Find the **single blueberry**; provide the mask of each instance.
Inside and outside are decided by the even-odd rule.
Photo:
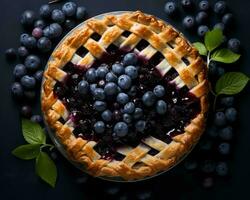
[[[91,83],[95,82],[96,80],[96,70],[93,68],[89,68],[91,69],[88,69],[85,75],[87,80]]]
[[[33,25],[35,20],[36,20],[36,16],[35,12],[30,10],[27,10],[23,12],[21,16],[21,24],[26,27],[29,27]]]
[[[32,31],[32,36],[38,39],[42,37],[43,33],[43,30],[41,28],[37,27],[35,27]]]
[[[105,131],[105,125],[103,121],[97,121],[94,125],[94,131],[99,134],[102,133],[106,132]]]
[[[214,120],[214,124],[217,126],[221,127],[226,125],[226,118],[224,113],[222,112],[217,112],[215,115]]]
[[[116,101],[120,104],[126,104],[129,100],[129,96],[127,94],[123,93],[119,93],[117,96]]]
[[[16,60],[16,50],[14,48],[10,48],[5,51],[5,55],[7,60],[12,60],[12,62],[15,58]]]
[[[67,16],[71,17],[75,15],[76,13],[77,7],[76,3],[72,2],[68,2],[64,4],[62,8],[62,10],[65,14]]]
[[[161,85],[157,85],[154,89],[153,91],[156,97],[163,97],[165,94],[165,88]]]
[[[217,14],[223,15],[225,12],[227,8],[226,2],[224,1],[219,1],[215,3],[214,8],[214,12]]]
[[[109,110],[105,110],[101,115],[102,119],[107,122],[112,120],[112,112]]]
[[[127,75],[123,75],[119,76],[118,80],[118,84],[121,89],[129,89],[131,86],[132,82],[131,78]]]
[[[133,118],[137,120],[141,118],[143,115],[143,110],[141,108],[137,107],[136,106],[133,116]]]
[[[107,105],[105,102],[101,101],[95,101],[93,107],[94,109],[100,112],[104,111],[106,109]]]
[[[155,103],[156,99],[156,97],[152,91],[150,91],[146,92],[142,97],[142,100],[144,104],[145,105],[149,107],[153,105]]]
[[[227,121],[231,122],[235,122],[237,118],[237,110],[235,108],[231,107],[232,108],[227,108],[225,112],[225,114]]]
[[[94,98],[98,100],[104,100],[105,98],[105,93],[103,89],[101,88],[96,88],[94,91]]]
[[[102,65],[96,69],[96,76],[99,78],[105,78],[105,77],[109,70],[108,69],[106,65]]]
[[[125,71],[124,67],[120,64],[118,63],[116,63],[112,65],[112,72],[117,75],[120,75],[124,73]]]
[[[146,122],[144,120],[140,120],[135,123],[135,127],[137,131],[143,133],[146,127]]]
[[[65,21],[65,15],[63,11],[59,9],[54,9],[52,12],[52,13],[51,17],[54,22],[61,24]]]
[[[177,10],[177,7],[175,2],[173,1],[169,1],[171,2],[167,2],[164,7],[164,10],[167,15],[171,16],[175,14]]]
[[[193,4],[191,0],[181,0],[181,4],[182,6],[185,10],[189,10],[193,8]]]
[[[207,22],[208,18],[208,14],[206,12],[202,11],[198,13],[195,18],[197,24],[205,24]]]
[[[38,40],[37,45],[38,49],[42,52],[47,52],[51,50],[52,46],[52,42],[47,37],[43,37]]]
[[[60,24],[57,23],[53,23],[48,26],[46,27],[45,28],[43,31],[44,36],[50,38],[48,39],[52,39],[60,37],[63,31],[63,30]]]
[[[124,108],[123,112],[126,113],[130,114],[134,112],[135,110],[135,106],[133,102],[129,102],[124,105]]]
[[[222,140],[224,140],[228,141],[232,139],[233,135],[233,128],[230,126],[228,126],[220,130],[219,135]]]
[[[22,116],[26,118],[30,118],[32,114],[32,110],[31,106],[27,105],[25,105],[21,107],[21,111],[20,112]]]
[[[210,1],[204,0],[200,2],[199,5],[199,9],[203,11],[205,11],[209,10],[210,6],[209,2]]]
[[[35,78],[31,76],[27,75],[26,75],[21,78],[21,82],[22,86],[23,86],[28,89],[32,89],[35,88],[36,82]]]
[[[182,21],[184,28],[189,29],[193,28],[195,24],[195,22],[194,17],[190,16],[186,16],[183,20],[183,23]]]
[[[218,135],[218,130],[216,126],[212,125],[213,126],[208,127],[206,133],[207,131],[208,136],[210,136],[212,138],[216,138]]]
[[[88,93],[89,89],[89,83],[87,81],[83,80],[79,82],[78,85],[78,92],[82,95],[86,95]]]
[[[16,79],[20,79],[22,77],[27,74],[27,72],[26,67],[22,64],[17,64],[14,69],[13,72],[13,74]]]
[[[137,92],[137,87],[135,85],[131,86],[131,87],[127,93],[129,96],[134,97],[136,96]]]
[[[227,96],[229,97],[225,97],[221,98],[221,102],[220,100],[221,104],[222,105],[228,107],[230,107],[234,105],[234,97],[232,96]]]
[[[20,36],[20,43],[25,46],[27,45],[27,39],[30,37],[29,34],[25,33],[22,33]]]
[[[113,130],[115,134],[119,137],[123,137],[127,135],[128,131],[128,125],[124,122],[120,122],[116,123]]]
[[[40,19],[38,21],[37,19],[34,23],[34,27],[37,27],[43,29],[46,27],[46,22],[44,20]]]
[[[42,80],[44,71],[43,70],[39,70],[35,72],[34,77],[38,82],[41,82]]]
[[[33,49],[36,48],[37,42],[36,38],[32,36],[28,36],[30,37],[27,37],[24,43],[22,44],[29,49]]]
[[[30,55],[25,59],[24,63],[28,70],[32,71],[36,71],[41,65],[41,61],[39,57],[35,55]]]
[[[136,54],[134,53],[129,53],[125,55],[123,59],[123,63],[125,66],[132,65],[136,65],[138,61],[138,58]]]
[[[229,49],[234,52],[237,53],[239,53],[240,49],[240,41],[238,39],[234,38],[233,38],[229,40],[227,45],[228,49]]]
[[[117,86],[115,83],[111,82],[110,82],[106,84],[104,88],[104,91],[107,96],[111,96],[117,94],[118,91]]]
[[[161,115],[165,114],[167,111],[167,106],[166,102],[162,100],[158,100],[156,104],[156,112]]]
[[[91,84],[90,87],[90,91],[93,96],[94,94],[94,92],[97,87],[97,84],[93,83],[95,84]]]
[[[24,96],[26,99],[26,100],[30,101],[34,101],[36,97],[36,92],[33,90],[25,90],[24,92]]]
[[[231,152],[230,151],[231,148],[229,143],[223,142],[225,143],[221,143],[218,147],[218,150],[221,155],[227,155]]]
[[[82,6],[78,6],[80,7],[77,7],[76,15],[76,19],[79,20],[83,20],[85,18],[86,14],[86,8]]]
[[[123,121],[128,124],[130,124],[132,121],[132,116],[129,114],[125,113],[124,115],[123,113]]]
[[[209,30],[209,28],[207,26],[203,25],[202,25],[198,27],[197,32],[198,36],[202,37],[206,36],[205,35]]]
[[[26,58],[29,54],[29,52],[27,48],[23,46],[20,46],[18,49],[18,56],[21,58]]]
[[[73,29],[76,25],[76,24],[75,20],[71,19],[66,19],[64,23],[64,27],[68,30],[69,30]]]
[[[136,79],[138,75],[138,71],[137,68],[131,65],[129,67],[128,65],[125,69],[125,74],[127,75],[132,79]]]
[[[233,14],[232,13],[229,13],[225,14],[222,18],[222,23],[223,23],[228,26],[229,25],[232,23],[233,19]]]
[[[184,164],[185,169],[189,170],[190,171],[195,170],[196,169],[198,165],[197,161],[193,160],[189,160],[191,159],[187,160]]]
[[[209,173],[210,173],[214,172],[215,168],[215,162],[212,160],[206,160],[201,164],[201,168],[202,172]]]
[[[225,27],[225,25],[223,23],[219,22],[220,23],[216,23],[213,28],[215,29],[219,29],[223,31],[224,31]]]
[[[108,82],[117,82],[118,78],[117,77],[114,73],[110,72],[109,71],[106,75],[105,80]]]
[[[46,4],[44,5],[42,5],[39,10],[39,13],[41,17],[46,19],[50,18],[52,10],[51,9],[50,5]]]
[[[32,115],[30,119],[32,122],[39,123],[40,124],[43,120],[41,115]]]
[[[14,98],[21,99],[23,96],[23,89],[22,85],[18,82],[14,82],[11,87],[11,92]]]
[[[220,176],[226,176],[227,175],[229,170],[228,167],[227,163],[225,162],[219,162],[216,167],[216,173]]]

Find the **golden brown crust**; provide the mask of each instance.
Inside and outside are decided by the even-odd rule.
[[[110,176],[121,177],[127,180],[139,179],[156,174],[173,166],[189,151],[200,137],[204,129],[208,107],[207,93],[208,93],[207,69],[205,64],[200,57],[196,49],[179,33],[171,26],[153,16],[144,14],[139,11],[115,15],[109,15],[101,19],[92,19],[87,21],[85,25],[81,26],[75,30],[67,37],[64,40],[53,53],[50,61],[44,75],[44,79],[42,89],[42,108],[44,115],[46,121],[51,128],[55,130],[57,136],[65,147],[71,159],[82,164],[86,167],[87,172],[95,176]],[[53,90],[54,86],[57,81],[63,81],[67,74],[62,70],[65,64],[70,61],[81,66],[90,67],[94,61],[102,56],[106,51],[109,45],[113,44],[121,48],[130,50],[135,48],[142,38],[150,44],[138,54],[144,56],[149,59],[157,52],[161,52],[165,59],[156,66],[162,74],[166,74],[172,67],[178,72],[179,76],[172,81],[179,87],[187,86],[196,97],[200,98],[201,110],[199,114],[193,119],[189,125],[185,127],[185,133],[175,136],[170,144],[161,141],[151,136],[142,141],[136,148],[126,147],[122,147],[117,151],[126,157],[121,161],[111,160],[105,160],[93,149],[97,142],[84,140],[73,135],[74,123],[70,120],[68,111],[60,100],[54,95]],[[83,58],[75,54],[77,49],[83,46],[89,51]],[[90,37],[95,32],[102,36],[98,42]],[[147,153],[153,148],[159,152],[154,156]],[[132,33],[127,38],[121,34],[126,30]],[[67,122],[63,125],[59,120],[61,117]],[[186,65],[183,61],[183,58],[187,59],[190,64]]]

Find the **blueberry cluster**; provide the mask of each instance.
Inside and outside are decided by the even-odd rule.
[[[225,1],[218,1],[212,6],[210,1],[204,0],[200,1],[196,6],[192,0],[182,0],[180,2],[182,9],[187,15],[183,19],[182,23],[184,28],[191,31],[196,29],[198,37],[204,37],[209,30],[211,15],[211,9],[215,13],[216,17],[219,17],[220,21],[212,25],[215,28],[220,28],[224,33],[232,26],[233,22],[233,14],[228,11],[227,5]],[[178,6],[176,1],[168,1],[165,5],[164,11],[168,16],[173,17],[178,14]],[[227,47],[234,52],[237,53],[240,51],[240,42],[237,38],[232,38],[228,40],[225,37],[225,44],[227,41]],[[197,7],[197,11],[195,17],[193,14],[196,10]]]
[[[18,56],[19,60],[19,64],[16,65],[13,70],[13,74],[15,81],[11,87],[11,91],[14,98],[22,104],[21,113],[23,117],[30,118],[34,121],[41,123],[42,119],[38,114],[31,117],[32,113],[31,107],[27,103],[33,102],[37,95],[35,90],[39,88],[43,75],[41,56],[44,54],[48,56],[57,40],[62,36],[65,30],[70,30],[86,17],[86,9],[82,6],[77,6],[77,4],[73,2],[68,2],[63,5],[61,9],[55,8],[48,4],[42,5],[39,10],[38,14],[31,10],[24,11],[21,16],[21,23],[27,32],[20,34],[20,45],[17,49],[11,48],[6,50],[6,58],[11,61],[14,61]]]
[[[134,83],[136,83],[138,76],[138,59],[136,54],[132,53],[127,53],[121,62],[114,63],[110,68],[107,64],[102,64],[96,68],[91,68],[87,70],[83,78],[78,84],[77,89],[80,95],[83,97],[90,95],[93,99],[93,109],[98,112],[101,120],[95,122],[92,127],[96,134],[104,134],[106,127],[106,123],[109,124],[115,118],[117,122],[113,126],[113,137],[125,137],[131,128],[136,130],[136,132],[143,133],[146,127],[146,122],[144,118],[144,107],[155,107],[155,111],[160,115],[167,113],[167,103],[163,100],[159,99],[165,95],[165,88],[161,85],[157,85],[152,91],[148,91],[143,94],[141,98],[143,105],[139,107],[137,107],[133,100],[136,91]],[[111,109],[109,105],[109,101],[112,101],[118,109]]]

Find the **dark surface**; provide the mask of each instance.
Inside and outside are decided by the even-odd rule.
[[[34,169],[34,161],[20,161],[11,155],[11,150],[17,146],[24,143],[21,133],[18,112],[16,107],[10,96],[9,88],[13,78],[12,75],[13,64],[8,64],[5,60],[3,54],[6,48],[13,47],[18,47],[19,34],[22,32],[19,22],[19,17],[24,9],[31,9],[38,10],[39,6],[48,1],[42,0],[1,0],[1,7],[0,56],[1,93],[0,110],[1,123],[0,144],[0,166],[1,178],[0,185],[0,199],[98,199],[105,199],[103,190],[109,183],[98,179],[90,178],[86,184],[79,184],[77,178],[80,173],[59,154],[56,161],[59,175],[57,184],[55,189],[52,189],[37,178]],[[169,172],[157,178],[147,181],[134,184],[130,183],[122,186],[124,192],[131,192],[130,199],[134,199],[135,193],[140,190],[150,188],[154,188],[153,193],[157,199],[165,199],[169,198],[182,199],[249,199],[250,160],[249,159],[250,148],[249,117],[250,109],[249,104],[250,100],[249,87],[238,97],[240,118],[236,141],[234,142],[233,153],[231,160],[231,176],[225,180],[217,180],[214,187],[208,191],[204,189],[195,181],[193,176],[184,172],[181,164]],[[250,14],[248,8],[250,8],[250,1],[244,0],[229,0],[227,1],[236,19],[237,25],[230,33],[235,37],[240,38],[243,48],[243,55],[241,61],[234,67],[250,75],[250,42],[249,38],[250,34],[249,24]],[[86,5],[90,17],[105,12],[119,10],[134,10],[139,9],[145,12],[154,14],[163,19],[167,19],[163,11],[165,0],[152,1],[146,0],[101,1],[95,0],[81,2],[81,5]],[[192,41],[194,38],[187,33],[187,37]],[[181,29],[178,23],[171,23]]]

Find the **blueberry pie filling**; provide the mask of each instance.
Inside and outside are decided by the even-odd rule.
[[[161,76],[159,71],[155,67],[155,63],[160,63],[162,56],[154,56],[149,60],[134,53],[127,53],[122,50],[114,47],[109,53],[97,61],[89,68],[82,66],[75,65],[71,63],[67,63],[63,69],[68,74],[63,82],[57,82],[54,88],[54,93],[64,104],[70,112],[69,117],[75,124],[75,128],[73,132],[76,137],[80,137],[86,140],[93,140],[99,142],[95,149],[104,159],[113,159],[116,155],[116,149],[123,145],[129,145],[136,147],[145,138],[150,135],[163,141],[170,143],[173,136],[183,133],[185,127],[200,111],[200,100],[191,93],[185,87],[180,89],[171,81],[177,76],[177,72],[171,72]],[[131,83],[126,88],[118,80],[128,76]],[[113,85],[115,92],[111,94],[106,94],[105,89],[111,83]],[[94,106],[100,101],[105,106],[101,109]],[[108,78],[113,75],[114,79]],[[141,48],[140,43],[137,48]],[[89,75],[93,73],[93,78]],[[129,57],[128,61],[125,57]],[[119,124],[121,126],[119,131]],[[128,64],[133,63],[133,65]]]
[[[179,33],[172,27],[164,22],[150,15],[138,12],[127,12],[116,15],[107,15],[98,19],[94,18],[87,21],[69,34],[54,51],[45,71],[42,87],[42,108],[45,120],[65,149],[70,159],[82,165],[86,172],[94,176],[117,177],[127,180],[141,179],[173,167],[196,144],[204,130],[208,107],[207,96],[208,90],[207,69],[205,64],[195,48]]]

